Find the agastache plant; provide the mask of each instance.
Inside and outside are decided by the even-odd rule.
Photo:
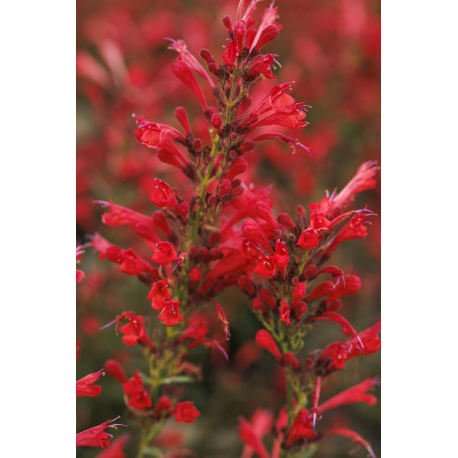
[[[199,407],[185,397],[180,384],[200,379],[200,369],[187,361],[190,351],[199,346],[220,350],[228,359],[224,342],[230,338],[230,326],[223,307],[216,299],[226,288],[236,287],[248,296],[253,311],[263,327],[255,336],[257,344],[271,353],[284,371],[287,389],[285,405],[274,418],[270,412],[259,409],[250,421],[240,417],[239,434],[245,445],[242,457],[285,458],[311,456],[320,441],[334,435],[345,436],[374,455],[369,443],[347,427],[320,428],[320,421],[330,410],[345,404],[360,402],[373,405],[376,397],[368,393],[379,381],[371,378],[330,398],[323,394],[329,381],[352,358],[372,354],[380,349],[380,322],[359,333],[339,311],[344,297],[360,290],[361,280],[332,264],[331,257],[344,241],[365,238],[373,213],[368,209],[350,209],[355,195],[375,186],[376,163],[364,162],[346,187],[338,193],[326,194],[319,203],[310,203],[308,210],[298,204],[295,215],[273,213],[270,188],[256,189],[239,178],[249,165],[243,156],[252,152],[261,141],[275,140],[310,151],[295,138],[278,131],[282,128],[299,129],[306,126],[307,105],[291,97],[292,82],[276,84],[255,104],[250,96],[252,85],[263,79],[276,79],[272,71],[278,63],[278,55],[266,53],[282,27],[277,22],[277,9],[273,4],[265,9],[260,25],[256,26],[252,16],[258,2],[254,0],[239,0],[235,18],[222,18],[228,37],[222,56],[215,57],[206,49],[201,50],[199,59],[190,53],[184,41],[169,38],[170,48],[178,54],[171,71],[193,93],[200,104],[208,127],[208,142],[196,136],[185,108],[177,107],[174,113],[179,125],[175,127],[148,119],[147,113],[133,116],[137,125],[134,134],[141,143],[154,151],[160,161],[181,170],[189,185],[184,194],[157,177],[149,200],[158,208],[150,217],[110,201],[99,203],[107,210],[102,221],[109,226],[127,225],[150,249],[149,259],[130,248],[117,247],[98,234],[92,237],[91,245],[103,259],[116,263],[124,274],[135,276],[150,289],[144,298],[151,302],[151,313],[142,315],[127,309],[105,326],[117,333],[125,346],[135,347],[145,356],[145,370],[126,375],[122,366],[113,359],[106,362],[105,371],[119,382],[127,409],[142,429],[137,457],[162,454],[151,444],[169,419],[189,424],[200,416]],[[336,327],[336,342],[305,356],[302,351],[309,331],[317,325]],[[76,444],[106,447],[108,436],[102,431],[113,426],[108,422],[78,438]],[[102,372],[97,372],[79,381],[79,395],[96,396],[100,391],[92,384]],[[266,435],[272,435],[272,447],[269,451],[263,441]],[[216,323],[223,329],[223,339],[217,337]],[[83,275],[77,272],[77,279],[81,282]],[[205,93],[214,95],[209,102]]]

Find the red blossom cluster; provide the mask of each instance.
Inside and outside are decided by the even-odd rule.
[[[286,404],[276,415],[259,409],[250,420],[240,419],[240,438],[245,443],[244,458],[257,454],[260,458],[301,457],[330,435],[346,436],[374,456],[371,445],[355,432],[345,427],[321,428],[319,422],[327,411],[346,404],[362,402],[372,406],[377,398],[367,393],[378,381],[370,378],[320,404],[321,392],[350,359],[374,353],[380,349],[380,322],[363,331],[356,331],[341,311],[343,297],[359,292],[361,280],[331,263],[330,259],[344,242],[366,238],[371,220],[376,215],[367,208],[351,208],[356,194],[375,187],[376,163],[364,162],[341,192],[326,193],[320,202],[297,206],[295,213],[274,212],[271,187],[257,187],[239,175],[249,169],[248,159],[262,140],[277,140],[309,151],[298,139],[276,129],[303,129],[309,106],[291,97],[292,82],[276,84],[255,102],[249,93],[258,81],[275,79],[273,72],[278,56],[267,52],[282,29],[274,3],[265,9],[259,24],[252,18],[258,2],[254,0],[240,0],[234,17],[224,16],[223,22],[228,38],[221,56],[214,56],[206,47],[200,51],[200,60],[189,51],[184,40],[171,39],[170,49],[178,53],[171,72],[194,95],[202,110],[202,119],[193,119],[182,106],[175,109],[176,127],[151,120],[148,111],[143,116],[133,115],[137,126],[134,132],[135,138],[163,163],[181,174],[179,187],[156,177],[151,181],[149,200],[154,206],[145,214],[109,201],[96,201],[106,210],[101,219],[108,227],[127,226],[132,233],[132,245],[124,248],[110,242],[99,234],[92,236],[90,244],[103,259],[118,265],[121,273],[136,277],[149,288],[144,298],[151,303],[151,312],[141,314],[126,310],[110,322],[126,347],[137,347],[144,357],[144,369],[137,369],[128,380],[121,364],[113,359],[106,362],[105,371],[121,383],[119,390],[131,417],[137,420],[143,432],[137,456],[146,456],[148,448],[170,418],[176,422],[193,423],[201,414],[192,401],[184,400],[180,383],[192,381],[201,376],[199,368],[188,362],[189,352],[199,346],[216,349],[228,357],[225,347],[230,335],[230,326],[223,306],[215,298],[228,288],[237,288],[248,297],[253,312],[263,327],[255,336],[256,343],[270,352],[284,372],[287,386]],[[322,321],[321,326],[339,326],[344,337],[322,349],[302,354],[308,332]],[[108,447],[111,437],[105,430],[116,426],[108,422],[77,435],[77,445]],[[95,384],[103,370],[77,381],[77,396],[97,396],[102,389]],[[79,70],[105,86],[107,77],[88,56],[79,55]],[[119,77],[126,78],[116,60],[116,49],[105,43],[102,51]],[[274,438],[269,452],[263,440],[268,434]],[[84,273],[77,269],[77,281],[84,279]],[[82,252],[77,247],[77,263]]]

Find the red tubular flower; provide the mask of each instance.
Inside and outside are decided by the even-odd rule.
[[[360,239],[365,237],[368,235],[367,228],[364,224],[366,216],[361,211],[352,217],[348,223],[344,225],[328,245],[326,249],[326,255],[328,256],[334,252],[342,242],[350,240],[355,239]]]
[[[173,42],[169,49],[175,50],[178,54],[178,60],[183,62],[190,68],[202,77],[213,87],[215,87],[214,83],[206,71],[199,62],[187,49],[186,43],[182,40],[177,40],[169,39]]]
[[[355,195],[369,189],[375,188],[376,184],[374,177],[378,169],[376,166],[376,162],[368,161],[362,164],[357,170],[356,174],[337,196],[331,196],[325,213],[332,217],[336,216],[336,212],[339,212],[350,204],[354,199]]]
[[[357,433],[349,429],[345,428],[333,428],[322,433],[326,436],[333,435],[337,435],[351,439],[354,444],[365,447],[369,454],[371,458],[377,458],[369,442],[365,440]]]
[[[271,54],[262,55],[255,58],[252,62],[247,73],[247,77],[254,79],[258,78],[262,73],[266,78],[271,79],[276,79],[275,75],[272,74],[271,68],[274,62],[278,63],[275,59],[275,55]]]
[[[172,300],[170,301],[164,301],[163,304],[164,306],[161,312],[158,316],[158,319],[161,320],[164,325],[169,326],[175,326],[180,322],[184,320],[180,313],[180,302],[177,300]]]
[[[128,380],[121,365],[115,360],[112,359],[107,361],[106,362],[104,366],[106,373],[107,373],[117,380],[122,383],[124,383]]]
[[[84,446],[105,448],[109,446],[113,436],[105,432],[105,429],[110,428],[115,428],[115,429],[119,426],[127,427],[127,425],[117,424],[110,424],[110,423],[120,417],[105,422],[98,426],[91,428],[80,433],[76,435],[76,446]]]
[[[352,403],[365,403],[371,406],[375,405],[377,398],[373,395],[367,393],[368,390],[372,389],[374,385],[378,384],[378,380],[369,378],[364,381],[338,394],[322,404],[318,408],[318,413],[321,414],[325,411],[344,405]]]
[[[239,52],[237,41],[233,40],[232,40],[226,48],[222,55],[223,63],[227,66],[229,70],[231,70],[235,67],[235,63]]]
[[[306,293],[306,287],[305,283],[297,283],[294,287],[292,292],[292,296],[291,307],[294,311],[297,305],[304,297]]]
[[[164,308],[163,302],[172,298],[171,294],[168,288],[168,282],[160,280],[154,283],[147,297],[148,300],[152,300],[152,308],[158,311]]]
[[[306,300],[307,302],[317,298],[319,297],[328,296],[332,292],[334,287],[334,283],[331,281],[325,281],[321,283],[320,283],[307,295]]]
[[[286,352],[283,357],[284,363],[290,366],[296,370],[299,370],[300,368],[299,362],[298,361],[294,355],[294,354],[290,352]]]
[[[261,347],[266,349],[270,352],[276,357],[277,361],[282,362],[282,356],[274,339],[268,331],[264,330],[259,330],[256,335],[256,343]]]
[[[260,275],[265,278],[270,278],[276,275],[277,269],[276,265],[275,258],[271,256],[261,256],[258,265],[254,268],[254,272]]]
[[[315,229],[311,228],[307,228],[301,235],[296,245],[302,247],[306,249],[311,249],[318,246],[319,242],[319,238],[318,234]]]
[[[119,328],[119,331],[124,334],[122,340],[126,346],[134,346],[141,343],[148,345],[151,351],[155,351],[155,347],[148,336],[143,326],[143,316],[139,315],[137,316],[132,312],[123,312],[116,320],[118,323],[124,319],[127,319],[129,322]]]
[[[257,216],[266,222],[269,226],[270,227],[274,229],[278,228],[278,224],[274,216],[270,207],[264,202],[258,202],[255,206],[255,210],[256,216]]]
[[[265,234],[259,226],[253,219],[248,219],[243,222],[242,227],[242,231],[244,236],[249,239],[253,240],[261,244],[261,245],[269,254],[273,254],[273,251]]]
[[[274,255],[274,261],[276,266],[279,270],[284,280],[286,277],[286,272],[289,261],[288,249],[287,248],[285,242],[281,241],[282,240],[277,240],[275,249],[276,251]]]
[[[151,408],[152,406],[150,395],[147,391],[143,388],[144,384],[142,377],[136,371],[130,380],[123,384],[123,390],[126,395],[130,397],[128,405],[137,409]]]
[[[248,163],[247,162],[245,158],[241,157],[237,157],[232,163],[232,164],[225,176],[226,179],[231,180],[235,178],[237,176],[246,171]]]
[[[258,293],[259,298],[270,308],[273,310],[277,309],[276,308],[276,300],[272,293],[270,289],[265,288],[261,288]]]
[[[260,435],[253,427],[248,421],[241,417],[239,419],[240,426],[239,427],[239,436],[242,441],[248,446],[261,458],[270,458],[268,453],[261,439]]]
[[[309,417],[309,413],[307,409],[303,408],[298,413],[287,435],[286,444],[289,447],[296,441],[300,439],[312,437],[314,436],[314,432],[312,429],[312,423]]]
[[[163,181],[159,179],[155,178],[154,181],[154,190],[149,197],[149,198],[156,206],[161,208],[170,207],[176,210],[178,209],[178,203],[176,198],[173,192],[168,184]]]
[[[137,139],[143,144],[150,148],[156,149],[163,145],[168,141],[175,139],[185,142],[186,140],[185,136],[177,130],[170,126],[158,123],[147,121],[146,119],[139,117],[134,114],[136,121],[139,126],[134,132]]]
[[[123,389],[124,393],[128,396],[132,396],[138,391],[142,389],[143,389],[144,383],[143,379],[142,378],[137,371],[136,371],[131,378],[131,379],[123,383]]]
[[[191,325],[186,329],[185,329],[181,335],[177,340],[180,342],[186,339],[199,339],[203,338],[207,333],[208,335],[209,330],[206,325],[200,322]]]
[[[189,119],[186,111],[184,107],[177,107],[174,113],[176,118],[185,130],[186,134],[190,134],[191,133],[191,129]]]
[[[178,260],[178,257],[172,244],[168,242],[163,241],[158,243],[156,247],[156,251],[151,259],[154,262],[156,262],[161,265],[166,265],[174,261]]]
[[[102,388],[97,385],[91,385],[94,383],[102,376],[105,374],[103,369],[99,371],[88,375],[79,380],[76,381],[76,397],[87,396],[92,397],[96,397],[102,392]]]
[[[172,66],[172,71],[174,75],[193,91],[205,111],[208,109],[206,101],[200,86],[187,63],[183,61],[176,61]]]
[[[292,128],[301,128],[309,123],[305,121],[301,121],[306,117],[307,106],[303,103],[295,103],[295,99],[284,93],[291,87],[291,83],[284,83],[275,86],[267,96],[259,102],[257,106],[253,109],[247,119],[248,120],[242,124],[247,126],[252,130],[258,126],[275,125],[279,125]],[[259,119],[259,117],[264,114],[268,115],[263,118]]]
[[[189,423],[193,423],[196,418],[200,416],[200,412],[194,407],[194,402],[187,401],[185,402],[178,402],[176,408],[175,414],[176,416],[175,420],[178,424],[180,422]]]
[[[342,277],[342,279],[329,295],[326,302],[337,299],[345,295],[355,294],[360,290],[361,286],[361,281],[359,277],[354,275],[350,275],[352,276]],[[322,273],[323,269],[318,273]]]
[[[280,303],[280,310],[279,314],[280,318],[280,321],[284,321],[287,325],[291,325],[290,316],[290,308],[288,302],[284,300],[283,299]]]
[[[251,46],[251,49],[255,49],[257,51],[261,50],[260,49],[271,41],[277,38],[279,31],[276,25],[271,24],[264,28],[261,33],[258,39],[255,38]]]

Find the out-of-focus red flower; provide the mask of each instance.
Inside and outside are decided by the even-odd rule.
[[[189,423],[193,423],[196,418],[200,416],[200,412],[194,407],[194,402],[187,401],[185,402],[178,402],[176,407],[175,414],[176,415],[175,420],[178,424],[180,422]]]
[[[105,375],[103,369],[99,371],[88,375],[79,380],[76,381],[76,397],[87,396],[92,397],[96,397],[102,392],[102,388],[97,385],[93,385],[101,376]]]

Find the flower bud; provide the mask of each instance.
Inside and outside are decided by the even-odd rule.
[[[211,73],[217,76],[219,76],[219,71],[218,67],[215,62],[210,62],[207,66],[207,67],[210,72]]]
[[[303,301],[302,301],[297,304],[296,309],[295,311],[297,320],[300,320],[307,310],[307,306],[305,302]]]
[[[264,28],[259,38],[255,44],[253,48],[257,51],[258,51],[264,46],[271,41],[277,38],[277,37],[279,33],[278,29],[275,25],[271,24]]]
[[[231,150],[229,154],[229,158],[232,160],[235,159],[238,155],[237,151],[233,150]]]
[[[176,118],[182,126],[188,135],[191,131],[189,120],[185,108],[181,107],[177,107],[174,113]]]
[[[272,228],[277,228],[278,225],[272,212],[269,206],[264,202],[258,202],[255,206],[255,212],[257,216],[263,220]],[[281,234],[280,237],[275,237],[277,238],[281,238]]]
[[[232,22],[229,16],[224,16],[222,20],[223,23],[226,28],[229,32],[232,32],[233,29]]]
[[[282,356],[274,339],[268,331],[264,330],[259,330],[256,335],[256,343],[261,347],[266,349],[274,355],[279,362],[282,360]]]
[[[202,272],[200,268],[199,267],[195,267],[190,271],[189,276],[191,283],[195,284],[199,282],[201,280],[202,276]]]
[[[226,175],[227,179],[231,180],[237,176],[238,175],[244,172],[247,168],[247,161],[242,157],[238,157],[238,158],[234,160],[229,170]]]
[[[189,250],[189,253],[190,257],[194,257],[197,256],[198,252],[198,248],[194,246],[191,246]]]
[[[282,212],[283,213],[278,214],[277,219],[278,223],[291,229],[295,228],[295,224],[291,217],[286,213]]]
[[[220,249],[213,247],[210,251],[210,255],[213,260],[221,259],[224,256]]]
[[[206,163],[209,164],[213,161],[213,159],[211,155],[207,155],[205,159]]]
[[[299,364],[295,356],[290,352],[286,352],[283,358],[284,362],[284,363],[292,367],[293,369],[297,370],[301,369],[300,368]]]
[[[305,209],[302,205],[298,205],[297,207],[296,205],[296,211],[299,216],[305,216],[306,214]]]
[[[204,48],[200,50],[200,57],[207,62],[208,65],[210,62],[214,62],[214,59],[212,55],[208,49]]]
[[[316,276],[318,272],[318,270],[317,266],[312,264],[305,269],[303,274],[304,278],[309,279],[307,278],[312,278]]]
[[[231,183],[228,179],[224,179],[221,183],[219,187],[219,190],[217,195],[218,199],[220,199],[229,193],[230,193],[231,189]]]
[[[104,366],[106,373],[107,373],[120,382],[123,383],[127,382],[127,378],[121,365],[116,361],[112,359],[111,359],[106,362]]]
[[[211,121],[212,127],[217,130],[219,130],[221,127],[223,123],[223,121],[221,115],[218,113],[214,113],[212,116]]]
[[[296,245],[302,247],[306,249],[311,249],[318,246],[319,242],[319,235],[314,229],[310,228],[307,228],[301,235]]]
[[[217,202],[217,200],[215,196],[211,195],[212,196],[209,196],[207,201],[210,206],[214,206]]]
[[[251,141],[246,141],[241,145],[240,150],[242,153],[246,153],[253,150],[255,145],[255,143]]]
[[[196,152],[196,153],[200,153],[202,150],[202,143],[201,139],[197,138],[193,140],[193,146]]]
[[[233,27],[233,34],[235,38],[239,39],[244,37],[246,33],[246,25],[244,21],[240,20],[235,23]]]
[[[182,202],[179,206],[178,208],[178,212],[183,219],[186,220],[189,212],[189,206],[187,202]]]

